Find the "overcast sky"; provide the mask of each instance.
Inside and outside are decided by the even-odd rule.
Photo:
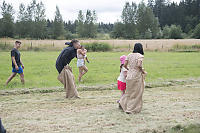
[[[96,10],[98,19],[98,22],[102,22],[106,23],[110,22],[113,23],[121,19],[121,13],[125,2],[133,2],[131,1],[138,3],[141,1],[139,0],[37,0],[37,2],[43,1],[42,2],[44,3],[46,10],[46,14],[47,18],[52,19],[54,18],[56,5],[58,6],[63,17],[63,20],[67,21],[70,20],[74,20],[77,18],[79,9],[80,10],[83,10],[84,13],[87,9],[94,10]],[[25,5],[29,4],[32,0],[5,0],[6,2],[12,4],[15,9],[16,14],[17,13],[19,9],[19,5],[20,3],[24,3]],[[170,0],[171,2],[173,1],[178,2],[181,0]],[[0,0],[0,4],[2,4],[3,0]],[[144,0],[145,2],[149,0]]]

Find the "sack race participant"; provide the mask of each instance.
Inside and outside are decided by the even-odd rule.
[[[120,63],[121,61],[120,68],[120,74],[117,80],[118,82],[118,89],[121,90],[122,93],[121,98],[125,93],[126,87],[126,83],[127,71],[128,71],[125,67],[124,69],[124,65],[126,57],[127,56],[123,55],[120,57]],[[116,101],[119,103],[120,100]]]
[[[77,52],[77,48],[78,50],[81,46],[78,40],[73,40],[69,43],[65,43],[66,45],[70,45],[69,46],[63,49],[58,57],[56,61],[56,68],[59,74],[58,76],[58,80],[63,84],[66,91],[66,98],[78,98],[78,92],[76,88],[74,77],[73,72],[72,74],[72,69],[69,65],[71,61],[75,56],[76,58]]]
[[[119,107],[123,109],[123,111],[127,113],[128,114],[134,113],[138,113],[140,112],[142,108],[143,102],[142,98],[144,90],[144,84],[145,76],[147,73],[144,69],[142,63],[143,65],[144,54],[142,44],[138,43],[136,43],[134,47],[133,53],[131,53],[128,55],[124,64],[124,67],[128,70],[126,80],[126,89],[125,93],[121,98],[119,103]],[[128,66],[130,67],[127,67]]]
[[[78,98],[79,96],[78,97],[78,92],[76,88],[74,76],[72,72],[72,68],[68,65],[66,65],[58,76],[58,80],[63,84],[65,89],[66,89],[66,98]]]

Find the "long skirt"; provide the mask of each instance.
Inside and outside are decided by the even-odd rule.
[[[142,98],[144,90],[144,79],[142,74],[139,78],[135,79],[133,79],[127,80],[126,89],[126,90],[125,94],[121,97],[120,102],[120,104],[124,112],[131,113],[138,113],[140,112],[142,108],[143,102]]]

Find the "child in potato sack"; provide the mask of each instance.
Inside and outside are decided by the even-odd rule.
[[[120,64],[121,62],[120,67],[120,74],[117,80],[118,80],[118,89],[122,91],[122,95],[121,95],[122,97],[125,93],[126,87],[126,82],[127,72],[128,70],[124,67],[125,59],[126,61],[126,56],[124,55],[123,54],[120,58]],[[119,102],[119,101],[120,100],[116,101]]]

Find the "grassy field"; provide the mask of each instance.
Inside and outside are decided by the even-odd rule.
[[[141,113],[128,115],[120,110],[116,102],[120,96],[120,92],[117,90],[79,91],[81,99],[65,99],[65,92],[43,93],[35,93],[15,95],[0,95],[0,115],[4,125],[9,133],[76,133],[199,133],[200,127],[200,84],[190,84],[188,85],[183,85],[167,87],[153,88],[146,88],[144,92],[143,99],[144,101]],[[0,93],[6,90],[0,90]],[[193,126],[187,126],[191,124]]]
[[[10,52],[0,52],[0,65],[1,63],[0,70],[0,89],[25,88],[36,88],[51,87],[62,86],[57,79],[57,75],[58,75],[57,71],[55,67],[55,63],[56,59],[60,52],[21,52],[21,56],[24,63],[25,67],[24,71],[26,84],[23,86],[21,85],[19,77],[17,77],[11,81],[7,88],[4,85],[8,77],[11,73],[11,65]],[[146,78],[147,83],[154,82],[158,82],[176,79],[185,79],[191,78],[200,77],[200,59],[199,61],[200,53],[198,52],[190,52],[186,53],[180,52],[146,52],[145,54],[144,67],[148,73],[147,80]],[[92,52],[87,54],[90,61],[87,65],[90,71],[83,78],[83,82],[80,84],[89,85],[98,85],[116,83],[116,80],[119,74],[119,57],[124,54],[127,56],[128,52]],[[73,68],[73,72],[75,76],[77,83],[78,70],[76,66],[76,58],[70,64]]]

